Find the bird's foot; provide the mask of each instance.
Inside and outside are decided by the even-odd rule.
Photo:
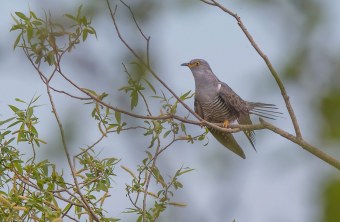
[[[228,120],[224,120],[223,124],[223,128],[227,128],[229,124],[229,121]]]

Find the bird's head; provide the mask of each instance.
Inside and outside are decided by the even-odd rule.
[[[189,62],[190,63],[184,63],[180,65],[182,66],[186,66],[190,68],[192,70],[199,70],[210,69],[210,68],[209,64],[204,60],[202,59],[194,59]]]

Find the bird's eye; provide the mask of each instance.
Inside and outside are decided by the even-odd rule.
[[[201,65],[200,64],[200,62],[198,61],[194,64],[197,66]]]

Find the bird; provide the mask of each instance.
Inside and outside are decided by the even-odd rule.
[[[207,61],[200,59],[194,59],[189,62],[181,64],[181,66],[187,66],[192,72],[195,82],[194,111],[203,119],[212,123],[222,123],[223,127],[227,128],[229,124],[236,121],[240,124],[247,125],[251,125],[252,123],[250,116],[252,114],[269,119],[273,119],[282,113],[275,110],[279,109],[273,104],[257,102],[249,102],[244,100],[239,96],[225,83],[219,80],[210,67]],[[246,157],[243,150],[235,139],[232,133],[224,132],[215,129],[211,127],[208,127],[209,132],[224,146],[245,160]],[[251,145],[256,151],[255,144],[255,131],[247,130],[244,132]]]

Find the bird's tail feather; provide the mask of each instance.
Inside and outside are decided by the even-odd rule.
[[[242,149],[237,142],[231,133],[222,132],[214,129],[209,129],[209,130],[214,137],[223,145],[230,150],[242,158],[245,159],[246,157]]]
[[[273,104],[261,103],[257,102],[248,102],[250,109],[249,113],[252,114],[262,117],[275,120],[275,117],[279,117],[280,118],[283,113],[276,111],[275,110],[279,109]]]

